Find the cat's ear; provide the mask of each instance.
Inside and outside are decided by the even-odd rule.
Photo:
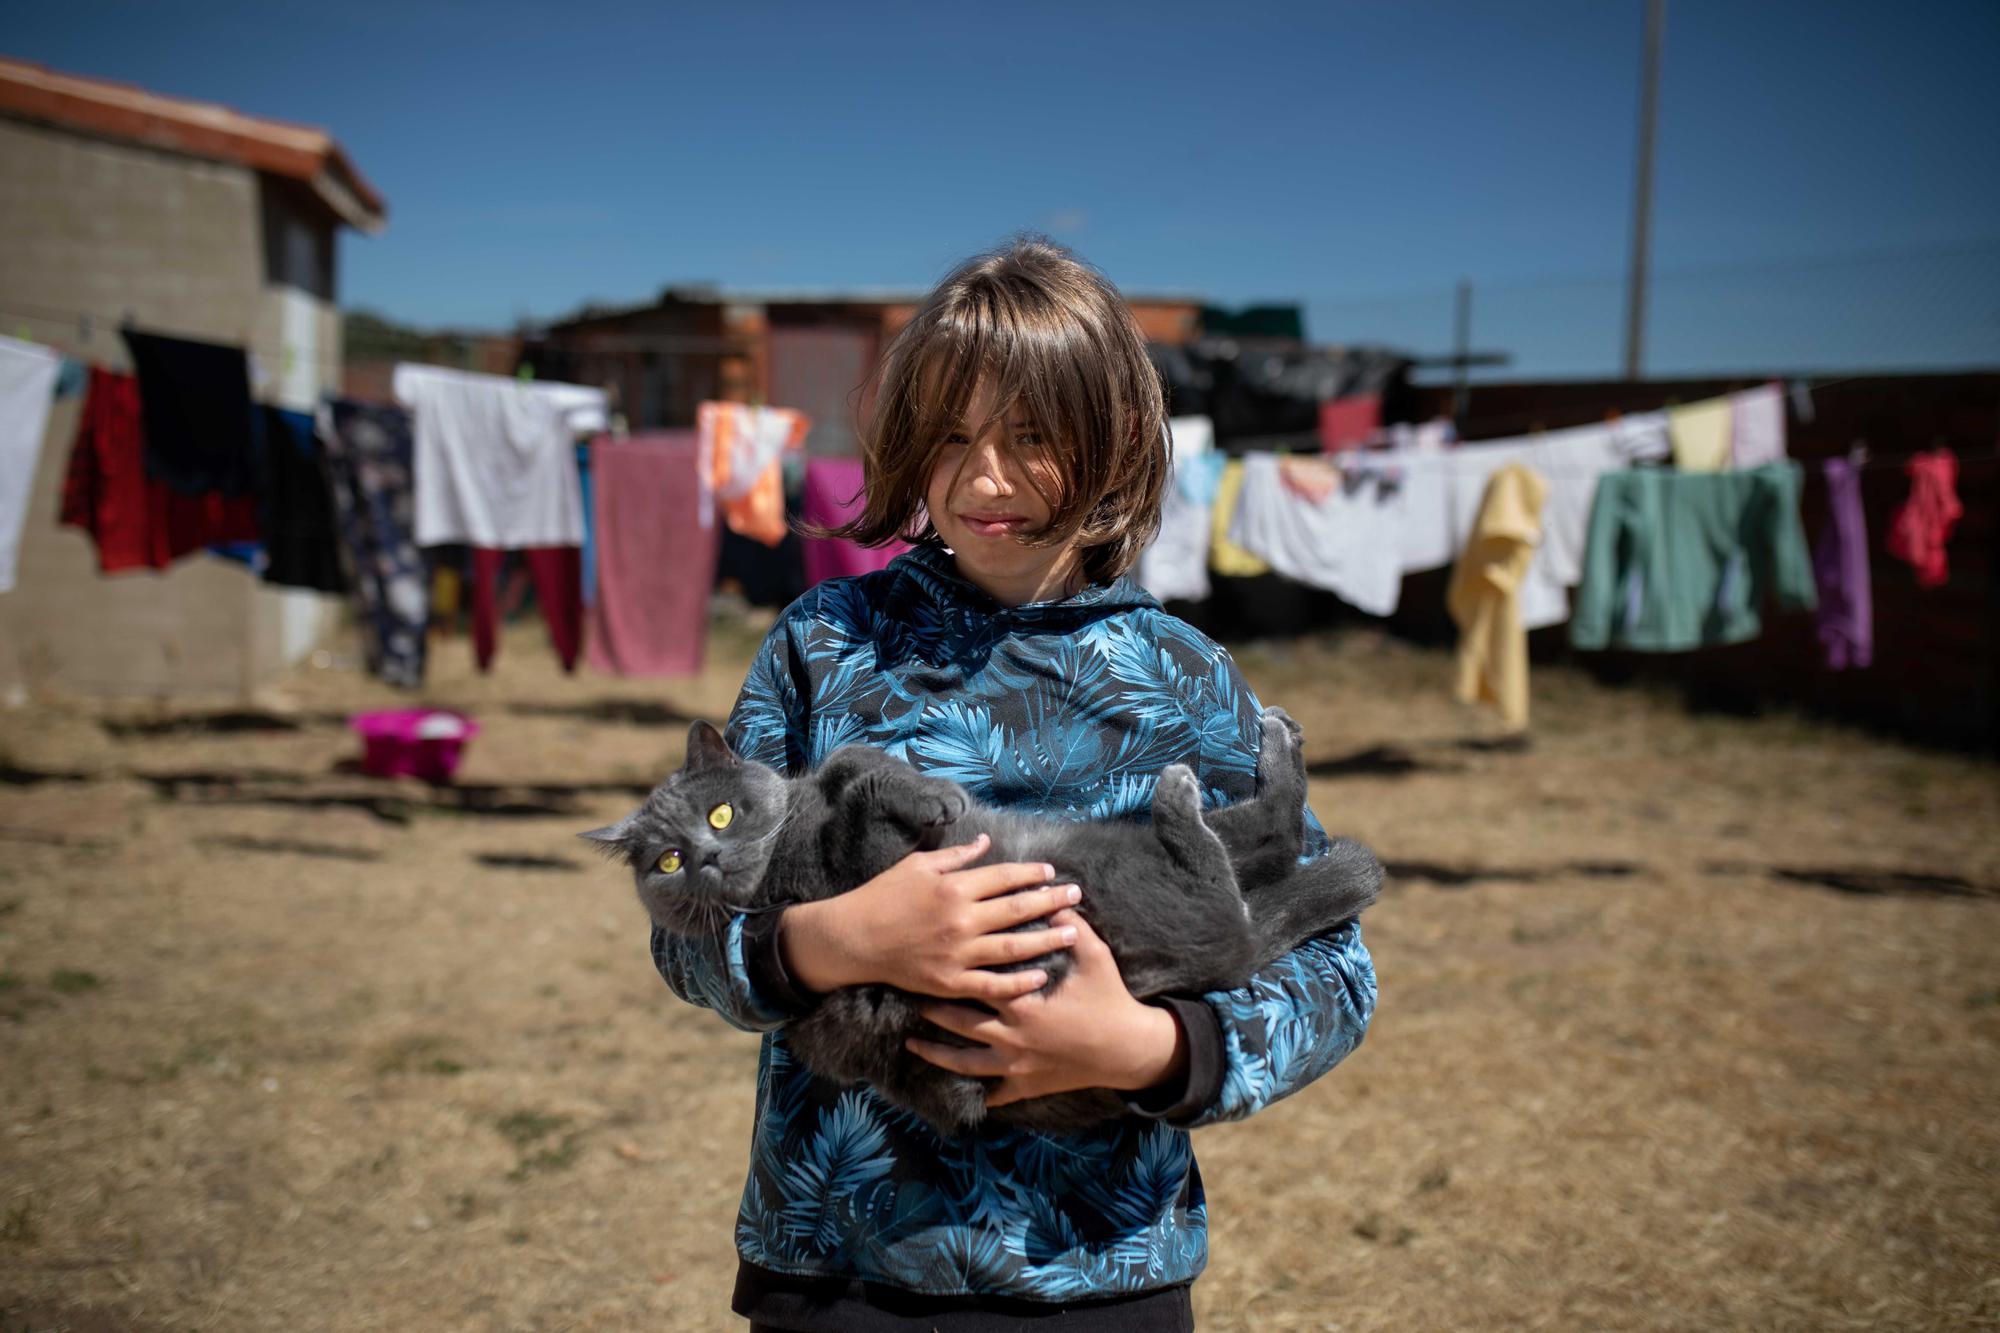
[[[631,832],[639,812],[635,811],[622,819],[602,827],[582,832],[577,835],[598,845],[599,849],[609,855],[614,855],[623,850],[628,836]]]
[[[691,726],[687,743],[686,768],[691,771],[699,771],[712,768],[737,766],[738,759],[728,746],[720,731],[705,720],[698,720]]]

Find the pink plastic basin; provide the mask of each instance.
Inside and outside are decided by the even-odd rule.
[[[383,777],[411,776],[433,783],[449,782],[459,763],[466,744],[480,730],[475,720],[453,711],[433,709],[409,709],[368,712],[350,718],[350,727],[364,739],[363,769],[370,774]]]

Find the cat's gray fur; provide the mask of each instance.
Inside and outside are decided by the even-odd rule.
[[[863,883],[915,850],[992,836],[986,862],[1050,862],[1061,881],[1084,886],[1080,912],[1108,945],[1133,996],[1195,993],[1241,985],[1254,969],[1361,912],[1378,895],[1382,869],[1367,848],[1349,839],[1335,839],[1330,853],[1301,867],[1305,778],[1296,723],[1275,707],[1264,712],[1256,797],[1203,815],[1199,782],[1185,765],[1171,765],[1160,774],[1149,825],[1134,821],[1068,822],[983,808],[954,782],[924,776],[906,763],[865,745],[840,748],[813,774],[793,780],[733,754],[713,726],[699,721],[691,728],[685,765],[623,821],[583,834],[633,867],[640,899],[657,925],[683,936],[718,932],[732,912],[828,898]],[[865,1082],[947,1134],[966,1131],[985,1118],[1052,1132],[1072,1132],[1124,1113],[1123,1098],[1105,1089],[1065,1093],[986,1110],[982,1081],[940,1069],[905,1049],[914,1034],[965,1044],[918,1018],[919,998],[883,984],[837,990],[787,1028],[790,1048],[816,1074],[839,1083]],[[1070,968],[1070,955],[1062,953],[1020,966],[1044,966],[1056,987]],[[676,874],[660,874],[656,864],[667,848],[681,848],[685,865]],[[727,830],[711,829],[707,812],[726,801],[735,811]]]

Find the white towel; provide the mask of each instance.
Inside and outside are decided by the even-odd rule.
[[[1401,517],[1386,480],[1373,472],[1344,482],[1317,503],[1285,486],[1276,454],[1246,454],[1239,504],[1228,535],[1231,541],[1265,560],[1278,574],[1332,592],[1362,611],[1379,617],[1393,614],[1399,602],[1401,577],[1398,536]]]
[[[584,530],[581,491],[573,446],[575,433],[603,428],[607,404],[602,390],[566,384],[532,381],[404,363],[394,373],[394,395],[415,414],[413,476],[416,544],[423,546],[458,543],[507,549],[582,544]]]
[[[1205,601],[1211,590],[1208,573],[1210,539],[1213,521],[1212,504],[1198,497],[1200,487],[1185,485],[1184,471],[1205,465],[1200,462],[1213,448],[1213,426],[1206,416],[1172,418],[1168,424],[1172,445],[1172,465],[1163,497],[1160,530],[1142,554],[1135,572],[1139,584],[1157,600]]]
[[[1732,462],[1735,469],[1744,470],[1781,462],[1787,458],[1786,437],[1785,392],[1779,384],[1771,383],[1731,395],[1732,428],[1731,433]]]
[[[19,544],[35,478],[43,436],[62,359],[58,353],[40,345],[0,336],[0,593],[14,588]]]

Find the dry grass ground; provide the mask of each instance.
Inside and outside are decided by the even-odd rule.
[[[1690,718],[1673,701],[1543,672],[1531,751],[1480,746],[1484,723],[1445,701],[1446,661],[1365,636],[1242,653],[1252,682],[1306,723],[1321,818],[1374,844],[1398,874],[1366,924],[1383,983],[1380,1013],[1365,1047],[1321,1084],[1247,1122],[1197,1135],[1214,1216],[1213,1261],[1196,1298],[1205,1329],[1965,1328],[2000,1324],[2000,773],[1799,721]],[[0,721],[0,1329],[725,1329],[734,1203],[745,1165],[756,1042],[675,1001],[652,973],[629,885],[570,838],[676,765],[685,717],[724,713],[748,654],[748,630],[725,628],[704,678],[665,685],[559,677],[533,631],[511,635],[494,677],[472,676],[463,642],[441,644],[429,700],[469,709],[485,724],[455,794],[354,776],[341,715],[389,696],[345,670],[304,671],[289,687],[293,726],[137,710],[35,708]]]

